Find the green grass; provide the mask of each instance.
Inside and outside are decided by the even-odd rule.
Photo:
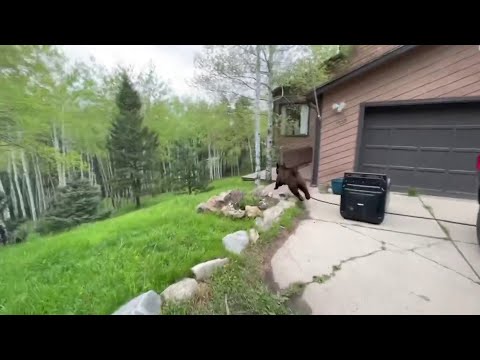
[[[226,234],[251,227],[253,220],[234,220],[210,214],[197,214],[195,210],[197,204],[222,191],[229,189],[251,190],[254,184],[235,178],[215,182],[212,191],[196,195],[164,195],[153,199],[142,209],[99,222],[84,225],[60,234],[43,237],[34,236],[25,243],[0,248],[0,314],[110,314],[128,300],[143,292],[151,289],[160,292],[170,284],[190,274],[190,268],[200,262],[227,255],[221,240]],[[154,206],[154,201],[161,201]]]
[[[265,260],[265,255],[283,229],[292,230],[296,219],[303,213],[304,209],[300,207],[294,207],[286,210],[279,222],[274,225],[268,232],[261,234],[257,243],[248,247],[245,251],[244,256],[233,258],[230,264],[223,269],[216,271],[212,277],[208,286],[201,294],[191,301],[177,304],[167,304],[163,309],[163,314],[174,315],[184,315],[188,314],[205,315],[213,314],[220,315],[285,315],[294,314],[288,306],[289,294],[282,294],[278,295],[271,292],[264,280],[263,264]]]

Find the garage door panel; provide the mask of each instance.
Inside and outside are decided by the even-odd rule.
[[[472,149],[464,150],[460,150],[453,151],[449,154],[450,158],[449,162],[451,165],[449,170],[460,170],[467,171],[473,176],[476,174],[474,166],[475,166],[478,153]],[[480,142],[480,137],[479,140]]]
[[[423,149],[416,154],[412,155],[416,160],[416,166],[423,168],[433,168],[444,169],[445,162],[449,160],[445,158],[449,156],[448,149]]]
[[[365,140],[366,144],[371,145],[385,145],[390,144],[390,130],[388,129],[379,129],[371,128],[373,129],[369,129],[369,131],[365,133]]]
[[[416,160],[415,153],[417,152],[416,149],[404,149],[396,148],[394,149],[390,149],[389,156],[391,165],[392,164],[394,164],[400,166],[414,167],[418,164],[416,164]]]
[[[462,194],[472,198],[477,195],[475,165],[477,156],[480,152],[480,103],[457,103],[453,104],[418,105],[409,106],[366,108],[360,146],[358,171],[385,173],[391,177],[393,189],[407,189],[413,187],[424,193],[439,194]]]
[[[469,189],[476,189],[476,178],[474,175],[465,173],[455,172],[457,173],[450,173],[447,179],[446,187],[447,193],[452,194],[468,194],[470,193]]]
[[[456,131],[455,142],[454,146],[458,148],[476,148],[479,146],[480,136],[480,125],[478,128],[476,127],[457,128]]]

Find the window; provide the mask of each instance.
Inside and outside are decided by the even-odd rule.
[[[282,105],[281,110],[282,119],[281,124],[281,135],[286,136],[307,136],[309,129],[309,109],[308,105],[302,104],[290,104],[286,105]]]

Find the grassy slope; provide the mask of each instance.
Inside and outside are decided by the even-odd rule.
[[[280,234],[291,231],[295,228],[295,220],[304,213],[305,208],[301,205],[286,210],[278,223],[274,224],[270,230],[261,234],[260,238],[256,244],[247,248],[242,257],[235,257],[225,269],[216,271],[210,280],[207,288],[191,301],[177,304],[167,304],[161,311],[166,315],[184,315],[188,314],[205,315],[230,315],[252,314],[256,315],[286,315],[295,313],[288,306],[289,295],[283,294],[273,294],[264,281],[264,262],[269,261],[268,254],[274,246],[275,241]]]
[[[235,221],[217,216],[196,213],[195,208],[197,204],[226,189],[238,188],[247,190],[252,188],[252,183],[235,178],[215,182],[213,190],[199,195],[163,196],[158,204],[104,221],[85,225],[58,235],[34,239],[25,243],[0,249],[0,314],[109,314],[126,301],[144,291],[151,289],[161,292],[165,287],[189,274],[189,269],[196,263],[227,255],[222,245],[222,237],[231,232],[249,228],[254,221],[245,219]]]

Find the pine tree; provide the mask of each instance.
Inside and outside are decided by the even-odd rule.
[[[119,92],[116,98],[116,102],[119,112],[114,121],[107,142],[107,146],[110,153],[114,175],[112,186],[118,196],[127,197],[130,191],[135,199],[136,207],[140,208],[140,198],[142,191],[142,186],[145,176],[145,172],[153,167],[155,150],[158,148],[158,136],[143,125],[143,116],[141,112],[142,105],[140,97],[138,93],[134,88],[127,74],[124,72],[121,76],[121,83]]]

